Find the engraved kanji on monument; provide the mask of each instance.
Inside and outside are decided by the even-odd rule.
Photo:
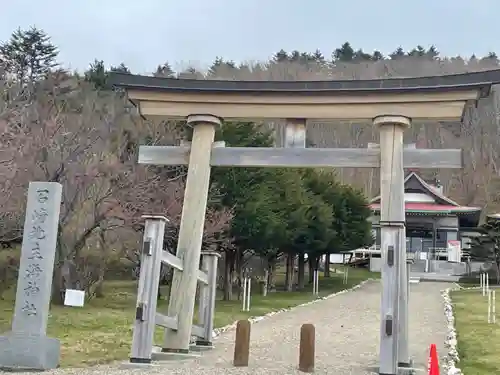
[[[59,366],[60,348],[59,340],[47,337],[46,333],[49,310],[58,227],[62,192],[62,187],[59,183],[51,182],[31,182],[29,186],[18,279],[15,307],[12,325],[12,331],[5,335],[0,337],[0,368],[43,370],[55,368]]]

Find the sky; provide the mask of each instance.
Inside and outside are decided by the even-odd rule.
[[[500,0],[351,0],[347,1],[321,0],[115,0],[0,0],[2,4],[2,21],[0,25],[0,41],[6,41],[14,29],[35,26],[47,32],[60,50],[59,59],[65,68],[84,71],[94,59],[104,60],[107,65],[117,65],[123,62],[135,73],[149,73],[166,60],[176,69],[190,65],[200,68],[207,68],[217,55],[237,62],[265,60],[281,49],[313,52],[319,48],[327,58],[332,51],[346,41],[368,52],[378,49],[387,55],[401,45],[405,49],[410,49],[419,44],[428,47],[434,44],[442,55],[484,55],[491,51],[500,52],[498,17],[500,13]]]

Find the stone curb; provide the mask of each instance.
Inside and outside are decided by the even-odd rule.
[[[350,288],[341,290],[341,291],[328,295],[324,297],[320,297],[314,300],[285,309],[276,310],[261,316],[250,317],[248,320],[252,323],[256,323],[273,316],[281,313],[291,311],[295,309],[313,304],[348,292],[353,291],[360,288],[367,283],[372,281],[376,281],[376,279],[369,278]],[[218,328],[214,329],[213,334],[213,339],[217,338],[223,333],[231,330],[236,328],[237,320],[231,324]]]
[[[447,333],[445,341],[445,346],[448,350],[445,366],[446,372],[447,375],[463,375],[461,369],[456,367],[460,360],[457,348],[457,338],[455,326],[455,319],[453,309],[453,304],[450,295],[450,291],[469,289],[477,289],[475,288],[461,288],[457,283],[457,288],[448,288],[440,292],[443,298],[444,306],[444,312],[446,320],[447,329]]]

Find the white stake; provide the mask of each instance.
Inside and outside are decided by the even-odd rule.
[[[488,293],[488,304],[487,317],[488,323],[491,323],[491,311],[492,309],[491,304],[492,300],[491,302],[492,297],[491,293]]]
[[[316,294],[319,295],[319,271],[316,271]]]
[[[315,295],[315,296],[319,294],[319,274],[317,270],[313,271],[313,295]]]
[[[485,277],[486,291],[488,292],[490,291],[489,286],[489,277],[488,273],[485,273]]]
[[[246,297],[247,287],[246,282],[247,284],[247,278],[245,277],[243,277],[243,287],[242,304],[242,311],[246,311]]]
[[[480,284],[480,291],[482,294],[483,290],[483,273],[481,273],[479,274]]]
[[[348,282],[348,279],[349,267],[345,267],[344,270],[343,279],[343,283],[345,286]]]
[[[247,286],[247,310],[245,311],[250,311],[251,292],[251,279],[252,278],[248,277]]]
[[[495,290],[491,290],[492,298],[492,323],[496,323],[496,292]]]
[[[312,290],[313,295],[316,295],[316,271],[313,271],[313,292]]]
[[[251,278],[247,276],[246,275],[243,279],[243,283],[242,310],[243,311],[245,312],[250,311],[251,288]]]

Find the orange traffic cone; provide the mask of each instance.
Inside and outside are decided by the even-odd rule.
[[[435,344],[431,344],[430,349],[429,359],[428,370],[428,375],[440,375],[439,365],[437,353],[437,349]]]

